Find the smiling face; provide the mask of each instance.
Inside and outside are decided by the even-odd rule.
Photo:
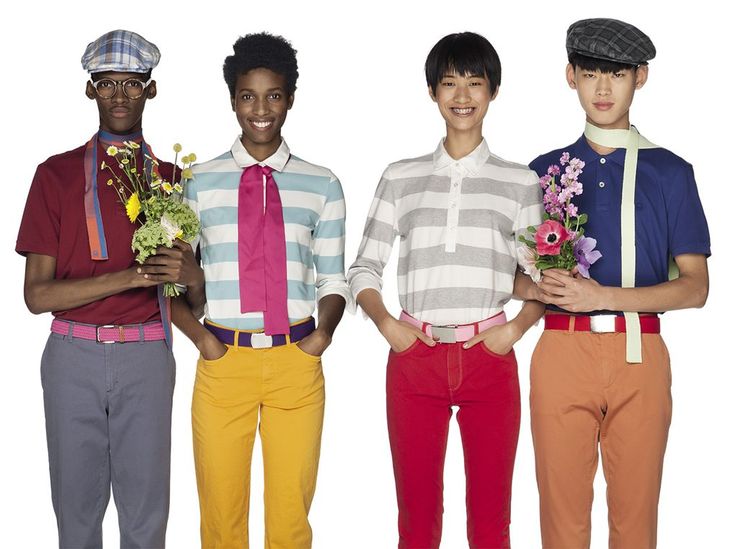
[[[635,90],[639,89],[645,84],[648,74],[648,67],[644,65],[634,69],[622,69],[612,73],[604,73],[599,70],[588,70],[568,64],[566,71],[567,81],[570,87],[576,90],[580,103],[586,114],[588,122],[603,129],[628,129],[630,125],[629,116],[629,110],[633,100]]]
[[[238,77],[235,88],[235,96],[231,98],[233,110],[236,114],[239,124],[242,129],[242,142],[249,154],[258,160],[264,160],[273,154],[281,144],[281,130],[294,99],[293,95],[287,95],[285,77],[265,68],[255,68]]]
[[[490,90],[490,84],[486,76],[474,75],[461,75],[455,72],[447,72],[439,81],[434,94],[429,87],[429,92],[432,98],[437,104],[440,112],[446,123],[448,139],[456,135],[472,135],[476,134],[481,138],[483,120],[487,112],[489,104],[497,95],[497,91],[493,94]]]
[[[151,81],[138,99],[130,99],[123,93],[122,86],[118,85],[114,96],[108,99],[102,98],[91,83],[87,81],[86,94],[90,99],[95,99],[98,108],[101,130],[115,134],[123,135],[141,131],[142,127],[142,118],[145,105],[147,99],[152,99],[157,94],[155,81]],[[106,79],[122,82],[131,78],[139,79],[144,82],[148,79],[147,75],[138,73],[109,71],[100,73],[95,73],[93,77],[95,81]]]

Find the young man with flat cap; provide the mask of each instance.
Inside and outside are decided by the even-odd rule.
[[[41,365],[53,505],[56,512],[60,547],[72,549],[102,547],[102,522],[112,488],[118,513],[122,548],[160,548],[164,546],[169,502],[170,438],[171,408],[175,374],[166,304],[159,296],[157,282],[138,271],[130,245],[136,225],[130,222],[115,190],[106,184],[110,176],[99,167],[105,159],[109,164],[108,147],[131,141],[139,144],[137,166],[144,166],[144,155],[154,156],[142,136],[142,115],[147,100],[156,96],[156,84],[150,73],[161,57],[157,47],[134,32],[119,30],[109,32],[89,44],[82,58],[82,67],[92,75],[86,86],[86,96],[97,103],[100,129],[85,145],[49,158],[38,167],[30,189],[15,250],[26,257],[25,300],[32,313],[53,312],[54,318]],[[170,179],[172,165],[160,163],[160,175]]]
[[[554,549],[582,549],[590,546],[590,515],[599,446],[606,481],[611,549],[650,549],[656,547],[657,509],[665,448],[671,416],[671,375],[668,352],[661,336],[661,312],[705,305],[708,291],[707,258],[711,252],[709,235],[691,164],[667,150],[652,144],[631,125],[629,111],[636,91],[647,82],[649,61],[656,55],[651,39],[632,25],[612,19],[587,19],[570,25],[567,35],[567,84],[576,91],[587,120],[584,135],[571,145],[538,157],[530,165],[540,176],[566,152],[586,162],[580,179],[585,192],[575,199],[580,211],[590,215],[584,234],[594,238],[603,257],[590,267],[588,280],[575,273],[548,269],[531,297],[548,303],[544,332],[537,345],[531,364],[531,415],[540,503],[543,548]]]

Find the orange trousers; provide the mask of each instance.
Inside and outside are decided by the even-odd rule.
[[[671,416],[671,375],[668,351],[659,334],[643,334],[643,364],[625,363],[625,333],[597,333],[545,330],[532,357],[530,407],[540,505],[543,549],[586,549],[590,547],[593,486],[600,450],[606,482],[610,549],[652,549],[656,547],[657,527],[657,512],[664,456]]]

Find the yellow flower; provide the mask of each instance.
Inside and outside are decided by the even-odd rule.
[[[121,164],[125,165],[129,164],[129,159],[125,158],[121,160]]]
[[[178,239],[182,238],[183,234],[183,230],[182,229],[178,229],[180,230],[175,234],[175,238]]]
[[[187,180],[192,178],[193,177],[193,173],[191,169],[189,168],[187,168],[182,171],[182,178]]]
[[[131,168],[131,173],[137,173],[137,172],[136,168]]]
[[[178,153],[181,152],[182,148],[181,144],[177,143],[173,145],[173,148],[174,152]]]
[[[128,141],[124,142],[124,144],[131,149],[139,149],[140,147],[140,145],[132,141]]]
[[[185,156],[183,156],[181,160],[183,164],[185,164],[189,163],[189,156],[187,155]]]
[[[176,192],[181,193],[183,192],[183,187],[178,183],[176,183],[173,188]]]
[[[166,181],[162,183],[162,187],[165,192],[170,194],[173,190],[173,186],[168,182]]]
[[[113,185],[113,181],[112,179],[108,179],[107,184],[108,186],[112,186]]]
[[[151,182],[150,187],[153,189],[155,189],[161,186],[162,182],[161,180],[155,180]]]
[[[189,156],[189,162],[193,163],[195,162],[197,157],[196,156],[194,153],[191,153],[187,156]]]
[[[106,170],[107,166],[105,162],[103,161],[100,167],[100,169],[104,170],[105,168]]]
[[[108,147],[106,151],[109,156],[115,156],[117,155],[119,151],[118,148],[113,145],[112,145]]]
[[[141,204],[137,193],[133,193],[127,201],[125,205],[127,214],[131,222],[135,221],[139,215],[141,210]]]

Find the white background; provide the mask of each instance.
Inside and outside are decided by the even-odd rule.
[[[0,393],[0,548],[54,548],[57,534],[50,499],[39,362],[52,315],[32,316],[23,305],[22,292],[24,260],[12,252],[27,191],[37,164],[51,155],[82,145],[96,129],[96,107],[84,94],[85,74],[78,63],[86,44],[108,30],[128,27],[159,45],[164,57],[154,73],[160,94],[146,108],[145,135],[160,158],[171,159],[171,144],[178,141],[204,161],[228,149],[238,132],[220,67],[238,35],[264,30],[286,36],[297,49],[300,72],[296,100],[283,132],[292,150],[304,159],[330,167],[342,180],[348,203],[347,264],[354,259],[367,210],[380,174],[388,162],[431,152],[442,135],[444,124],[426,91],[422,65],[431,46],[446,33],[472,29],[490,38],[503,63],[501,92],[485,120],[485,136],[496,155],[526,163],[540,153],[572,143],[583,131],[583,113],[564,80],[566,27],[576,19],[605,16],[631,21],[650,35],[658,50],[647,85],[636,94],[631,119],[647,138],[693,163],[712,235],[711,294],[705,309],[665,314],[663,331],[672,355],[674,406],[660,507],[659,548],[732,548],[733,432],[730,399],[735,378],[732,354],[732,294],[728,285],[733,264],[728,245],[732,214],[731,136],[733,97],[731,18],[702,0],[679,5],[616,1],[599,7],[590,2],[448,2],[411,5],[397,2],[261,2],[16,3],[4,9],[2,24],[2,197],[5,225],[0,246],[4,287],[4,371]],[[324,360],[328,396],[318,488],[311,512],[315,549],[374,549],[396,547],[396,508],[384,408],[384,371],[388,347],[371,324],[359,315],[345,317]],[[173,415],[172,499],[167,546],[177,548],[198,547],[198,510],[191,445],[190,407],[196,352],[180,333],[176,345],[178,375]],[[522,390],[523,418],[514,479],[512,537],[514,548],[540,548],[535,479],[527,402],[529,357],[540,332],[536,327],[516,346]],[[444,548],[466,548],[463,467],[459,434],[453,421],[446,464]],[[257,447],[253,465],[251,524],[251,547],[262,546],[261,461]],[[593,548],[607,547],[604,482],[599,474],[593,516]],[[118,546],[116,514],[111,504],[105,523],[105,546]],[[395,256],[386,274],[386,300],[396,313]]]

